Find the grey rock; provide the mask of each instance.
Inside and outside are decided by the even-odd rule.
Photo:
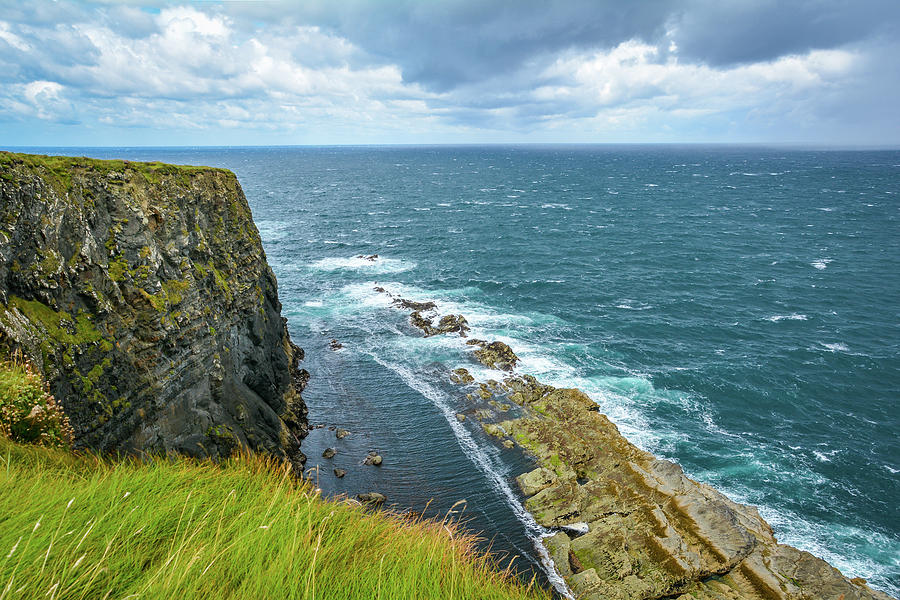
[[[383,504],[387,500],[386,496],[380,493],[374,492],[367,493],[357,494],[357,499],[361,502],[365,504],[379,505]]]
[[[301,470],[304,459],[299,442],[307,433],[306,407],[300,395],[310,375],[297,366],[304,352],[291,342],[281,310],[275,277],[269,267],[246,199],[234,174],[222,169],[60,157],[52,158],[0,152],[0,350],[21,349],[42,371],[73,425],[76,446],[106,452],[180,453],[221,459],[241,447],[285,457]]]

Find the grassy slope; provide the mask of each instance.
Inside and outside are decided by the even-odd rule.
[[[322,500],[311,487],[297,484],[279,467],[260,458],[238,457],[223,465],[188,460],[114,463],[55,450],[19,445],[0,436],[0,599],[13,598],[265,598],[380,599],[419,598],[547,598],[545,591],[526,588],[496,570],[486,558],[472,551],[471,539],[439,522],[411,522],[380,514],[367,514],[358,507]]]

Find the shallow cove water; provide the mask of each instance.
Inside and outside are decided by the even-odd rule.
[[[442,514],[466,498],[465,520],[528,573],[539,572],[528,517],[521,513],[512,477],[530,466],[529,459],[491,444],[470,419],[461,425],[453,415],[466,407],[464,392],[448,383],[448,369],[466,365],[480,380],[501,375],[479,367],[459,336],[423,337],[375,286],[410,299],[436,301],[441,313],[462,313],[473,327],[472,336],[508,342],[523,360],[518,370],[552,384],[585,389],[636,445],[679,462],[689,475],[759,509],[782,541],[822,556],[849,576],[863,576],[876,588],[900,596],[900,308],[900,151],[814,151],[736,147],[621,146],[442,147],[39,149],[46,153],[223,166],[236,172],[250,201],[296,343],[305,348],[312,378],[305,394],[311,422],[348,428],[352,435],[339,441],[327,427],[313,431],[303,446],[326,494],[380,491],[399,507]],[[361,465],[369,449],[385,456],[381,467]],[[333,459],[320,458],[328,446],[338,449]],[[334,478],[332,467],[347,469],[346,478]],[[328,347],[332,337],[344,345],[338,352]],[[374,262],[357,256],[379,254]]]

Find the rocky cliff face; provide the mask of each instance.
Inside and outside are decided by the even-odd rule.
[[[307,429],[306,409],[300,395],[308,374],[296,367],[304,352],[291,343],[281,311],[275,278],[268,265],[244,195],[234,174],[220,169],[59,157],[44,157],[0,152],[0,349],[21,349],[42,369],[75,428],[76,445],[103,450],[179,452],[197,456],[222,457],[241,446],[289,458],[299,469],[304,461],[299,444]]]

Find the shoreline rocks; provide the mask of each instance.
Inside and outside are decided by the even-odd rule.
[[[364,465],[373,466],[380,466],[383,461],[383,457],[374,451],[370,451],[365,458],[363,462]]]
[[[578,389],[559,389],[541,383],[531,376],[509,377],[496,392],[521,407],[521,416],[497,422],[481,422],[485,432],[500,439],[504,446],[515,445],[536,459],[539,467],[516,478],[528,510],[541,525],[557,532],[543,542],[561,575],[579,600],[641,600],[663,598],[714,600],[809,600],[815,599],[886,600],[891,597],[870,588],[862,581],[848,579],[820,558],[777,542],[772,530],[753,507],[735,503],[711,487],[688,478],[676,463],[658,458],[628,442],[588,396]]]
[[[506,344],[500,341],[488,342],[478,339],[471,339],[466,342],[467,345],[472,345],[479,346],[479,350],[475,350],[474,354],[481,363],[488,367],[506,371],[512,371],[519,359],[510,347]]]
[[[387,500],[386,496],[380,493],[374,492],[370,492],[366,493],[362,493],[357,495],[357,500],[364,504],[368,504],[376,506],[382,505]]]

